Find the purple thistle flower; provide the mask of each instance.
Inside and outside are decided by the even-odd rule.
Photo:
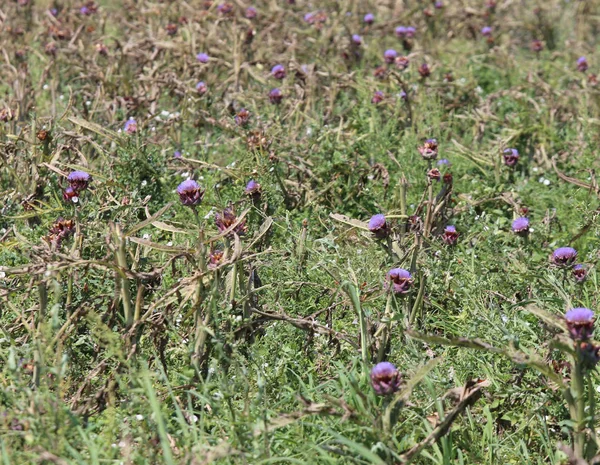
[[[395,294],[400,295],[404,295],[408,293],[413,286],[414,280],[410,272],[404,269],[400,268],[394,268],[387,273],[386,278],[386,288]]]
[[[67,180],[69,183],[72,190],[78,195],[80,191],[87,189],[88,185],[91,180],[91,176],[87,172],[83,171],[73,171],[68,175]]]
[[[250,180],[247,184],[245,190],[245,194],[251,197],[256,198],[260,197],[262,188],[260,184],[254,180]]]
[[[202,201],[205,191],[200,187],[198,183],[194,180],[188,179],[190,180],[183,181],[177,188],[177,192],[180,198],[181,203],[185,206],[190,206],[192,207],[198,205]]]
[[[315,20],[315,13],[311,12],[309,12],[304,15],[304,21],[310,24],[312,24]]]
[[[389,49],[384,52],[384,59],[387,64],[392,64],[395,60],[397,56],[397,52],[393,49]]]
[[[409,58],[405,56],[397,56],[395,60],[396,67],[401,70],[404,70],[408,68],[410,61],[409,63]]]
[[[583,72],[587,71],[588,67],[588,63],[586,58],[585,56],[581,56],[577,61],[577,67],[578,71]]]
[[[384,214],[377,214],[372,216],[368,223],[368,227],[370,231],[376,238],[381,239],[386,238],[389,234],[389,228]]]
[[[485,37],[491,37],[492,33],[492,29],[490,26],[486,26],[481,29],[481,34]]]
[[[439,181],[441,178],[441,173],[439,169],[437,168],[431,168],[427,173],[427,177],[431,179],[432,180]]]
[[[78,194],[73,188],[69,186],[63,192],[63,199],[66,201],[72,201],[79,196],[78,195]]]
[[[506,166],[512,167],[516,165],[519,159],[519,153],[516,149],[510,148],[508,148],[503,151],[503,155],[504,161]]]
[[[375,104],[379,104],[380,103],[384,100],[385,96],[383,92],[381,91],[375,91],[375,92],[371,100],[371,103]]]
[[[250,113],[247,109],[243,108],[235,115],[234,119],[235,121],[238,126],[243,126],[247,124],[250,118]]]
[[[562,267],[568,267],[572,265],[575,260],[577,256],[577,252],[574,248],[568,247],[561,247],[554,251],[551,257],[551,261],[556,265]]]
[[[437,140],[432,138],[433,139],[428,139],[424,142],[423,146],[419,147],[418,149],[422,157],[427,160],[431,160],[437,158],[438,152],[438,144]]]
[[[197,60],[201,63],[205,64],[209,62],[209,55],[206,53],[198,53],[196,56]]]
[[[373,23],[375,19],[374,15],[371,13],[367,13],[364,17],[363,19],[365,23],[369,25],[373,24]]]
[[[257,14],[257,9],[251,6],[247,8],[245,12],[245,17],[248,19],[252,19],[256,18]]]
[[[372,386],[376,394],[383,396],[393,394],[399,390],[401,383],[401,377],[396,367],[391,362],[380,362],[372,368],[370,376],[371,378]]]
[[[137,124],[136,120],[132,117],[131,117],[125,122],[124,127],[124,131],[129,134],[133,134],[133,133],[137,132]]]
[[[395,28],[395,35],[400,38],[404,38],[406,34],[407,30],[408,29],[404,26],[399,26]]]
[[[451,246],[455,245],[459,236],[459,234],[456,230],[455,226],[451,225],[450,225],[445,228],[443,233],[442,235],[442,239],[446,244]]]
[[[269,99],[272,104],[280,104],[283,98],[283,95],[280,89],[278,88],[273,88],[269,93]]]
[[[209,253],[209,259],[208,268],[211,269],[215,269],[219,267],[223,262],[224,258],[224,252],[221,250],[217,249]]]
[[[406,37],[408,38],[412,38],[415,36],[416,32],[416,28],[411,26],[410,26],[406,28]]]
[[[587,275],[587,269],[584,265],[580,264],[577,264],[573,266],[572,271],[573,276],[577,282],[582,282],[586,279]]]
[[[196,88],[197,92],[201,95],[205,94],[208,90],[208,88],[205,82],[203,81],[201,81],[196,84]]]
[[[580,308],[573,308],[566,312],[565,319],[571,337],[576,340],[586,340],[590,338],[593,332],[594,318],[594,312],[587,308],[578,307]]]
[[[278,64],[273,67],[271,71],[271,75],[277,79],[281,80],[285,78],[286,74],[286,72],[284,66],[280,64]]]
[[[434,7],[436,9],[442,9],[444,6],[443,2],[439,0],[435,2]]]
[[[234,212],[231,208],[227,208],[221,213],[215,214],[215,224],[221,234],[238,222],[238,219]],[[231,235],[234,233],[241,235],[245,234],[247,229],[245,219],[244,219],[235,226],[228,234]]]
[[[529,232],[529,228],[530,224],[529,219],[526,217],[522,217],[515,219],[512,223],[512,228],[513,232],[517,234],[522,236],[526,236]]]
[[[352,36],[352,40],[353,44],[357,45],[361,45],[362,43],[362,38],[361,36],[357,34],[353,34]]]

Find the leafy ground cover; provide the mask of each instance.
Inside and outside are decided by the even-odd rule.
[[[0,70],[0,456],[3,464],[536,464],[597,463],[595,395],[600,390],[592,313],[598,306],[599,188],[596,176],[600,94],[596,78],[600,1],[397,2],[272,0],[250,3],[107,0],[86,3],[13,0],[0,4],[2,63]]]

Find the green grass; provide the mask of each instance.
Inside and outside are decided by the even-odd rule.
[[[566,358],[549,343],[557,331],[529,310],[534,306],[558,316],[571,306],[598,308],[598,253],[600,246],[597,185],[600,93],[586,77],[597,71],[597,33],[600,2],[501,3],[492,14],[480,2],[452,3],[437,11],[431,3],[399,2],[391,9],[382,2],[319,2],[328,19],[319,28],[302,20],[311,5],[299,0],[295,6],[284,2],[257,2],[258,18],[250,22],[236,3],[234,17],[225,17],[203,3],[98,1],[98,13],[83,17],[69,0],[55,20],[47,16],[48,1],[23,7],[12,1],[2,7],[4,64],[0,69],[0,108],[10,109],[15,118],[0,124],[0,456],[3,464],[397,464],[459,404],[456,392],[472,380],[486,380],[479,399],[460,411],[449,429],[409,459],[417,464],[567,464],[557,445],[571,443],[574,428],[558,386],[530,366],[496,354],[411,338],[406,322],[414,308],[413,332],[450,339],[474,337],[502,349],[517,348],[558,366]],[[453,182],[448,204],[431,219],[431,231],[401,233],[406,215],[427,216],[428,166],[416,149],[429,137],[439,140],[439,158],[450,159]],[[394,363],[411,389],[394,410],[371,389],[368,372],[377,359],[381,325],[392,319],[385,359]],[[373,75],[387,48],[403,49],[393,29],[400,24],[417,27],[408,70],[401,73],[392,66],[383,80]],[[552,250],[570,244],[590,271],[581,285],[548,263]],[[389,300],[384,284],[387,271],[397,266],[413,271],[414,288],[405,299]],[[240,237],[219,235],[213,216],[229,206],[245,217],[247,233]],[[62,199],[69,171],[84,168],[94,179],[76,204]],[[371,215],[385,213],[394,229],[394,254],[364,228]],[[181,204],[175,189],[187,178],[195,178],[206,191],[196,213]],[[57,248],[44,239],[57,218],[73,219],[77,231]],[[527,207],[533,229],[527,242],[511,232],[511,223]],[[216,271],[203,265],[212,249],[225,249],[225,261]],[[450,223],[461,233],[455,247],[445,245],[439,236]],[[502,150],[516,147],[521,156],[514,170],[503,165]],[[261,198],[253,202],[243,191],[250,178],[262,184]],[[286,65],[287,77],[280,83],[268,74],[277,62]],[[237,126],[233,117],[243,107],[252,115],[246,128]],[[268,91],[279,86],[285,95],[281,105],[269,104]],[[129,116],[138,120],[138,132],[130,135],[121,130]],[[495,43],[488,45],[479,32],[484,25],[493,26]],[[585,54],[591,67],[586,73],[577,71],[576,59]],[[66,40],[49,37],[51,25],[69,32]],[[185,18],[174,37],[166,34],[165,26]],[[198,65],[195,55],[204,50],[212,57],[208,65]],[[433,74],[422,79],[416,69],[427,61]],[[537,55],[528,47],[538,37],[546,47]],[[124,321],[127,303],[135,314],[132,328]],[[375,12],[376,24],[366,28],[361,17]],[[364,37],[359,49],[349,44],[353,32]],[[386,94],[382,104],[370,103],[376,89]],[[51,40],[59,47],[54,57],[43,50]],[[194,90],[199,80],[207,82],[207,95]],[[100,42],[108,45],[107,57],[95,51]],[[50,133],[45,142],[36,137],[43,127]],[[434,198],[445,184],[433,181]],[[407,89],[407,102],[397,95]]]

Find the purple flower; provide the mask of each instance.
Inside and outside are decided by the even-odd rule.
[[[133,133],[137,132],[137,123],[135,119],[131,117],[125,122],[124,127],[124,131],[129,134],[133,134]]]
[[[587,269],[584,265],[580,264],[575,264],[572,269],[572,273],[574,277],[577,282],[582,282],[586,279],[587,275]]]
[[[248,19],[252,19],[256,18],[257,14],[257,9],[251,6],[247,8],[245,12],[245,17]]]
[[[177,188],[177,192],[179,195],[181,203],[186,206],[194,206],[198,205],[202,201],[205,191],[200,187],[198,183],[194,180],[188,179],[190,180],[183,181]]]
[[[409,63],[409,58],[405,56],[397,56],[395,60],[396,67],[401,70],[404,70],[408,68],[410,61]]]
[[[315,20],[315,13],[311,12],[309,12],[304,15],[304,21],[310,24],[312,24]]]
[[[554,251],[551,257],[551,261],[556,265],[562,267],[568,267],[572,265],[575,260],[577,256],[577,252],[574,248],[568,247],[561,247]]]
[[[269,93],[269,98],[270,102],[274,104],[278,104],[281,103],[283,96],[282,91],[278,88],[273,88]]]
[[[209,257],[208,269],[215,269],[219,267],[223,262],[224,258],[224,252],[221,250],[217,249],[210,252]]]
[[[386,221],[384,214],[377,214],[372,216],[368,223],[368,227],[371,232],[376,238],[381,239],[386,238],[389,234],[389,228]]]
[[[63,192],[63,199],[66,201],[71,201],[76,198],[78,197],[78,193],[71,187],[69,185]]]
[[[427,177],[431,179],[432,180],[439,181],[441,178],[441,173],[439,169],[437,168],[431,168],[427,173]]]
[[[217,6],[217,11],[220,13],[224,15],[229,15],[233,13],[233,5],[229,3],[222,3]]]
[[[481,29],[481,34],[485,37],[491,37],[492,33],[492,29],[490,26],[486,26]]]
[[[373,24],[373,23],[375,19],[374,15],[371,13],[367,13],[364,17],[364,22],[367,24]]]
[[[203,81],[201,81],[197,83],[196,88],[197,92],[201,95],[205,94],[208,90],[206,83]]]
[[[423,146],[419,147],[418,149],[422,157],[427,160],[431,160],[437,158],[438,152],[438,144],[437,140],[432,138],[433,139],[428,139],[424,142]]]
[[[451,166],[451,162],[448,159],[444,158],[442,159],[440,159],[437,163],[438,166],[447,166],[447,167]]]
[[[428,64],[427,63],[423,63],[419,66],[418,71],[422,78],[425,78],[431,75],[431,70]]]
[[[182,155],[181,151],[177,150],[176,150],[173,155],[174,158],[179,159],[183,156]]]
[[[72,190],[78,195],[80,191],[85,190],[88,186],[91,180],[91,176],[87,172],[83,171],[73,171],[68,175],[67,180]]]
[[[395,32],[396,36],[400,38],[404,38],[406,34],[407,30],[408,29],[404,26],[399,26],[395,28]]]
[[[57,17],[59,12],[57,8],[54,7],[49,9],[49,13],[54,17]]]
[[[378,104],[382,102],[385,96],[383,92],[381,91],[375,91],[371,101],[374,104]]]
[[[400,374],[394,365],[389,362],[380,362],[372,368],[370,375],[373,389],[379,395],[389,395],[398,391],[401,384],[401,378]]]
[[[583,72],[587,71],[588,67],[588,63],[586,58],[585,56],[581,56],[577,61],[577,67],[578,71]]]
[[[356,45],[361,45],[362,43],[362,38],[361,36],[357,34],[353,34],[352,37],[352,42]]]
[[[512,223],[512,228],[513,232],[517,234],[522,236],[526,236],[529,232],[529,227],[530,223],[528,218],[526,217],[522,217],[515,219]]]
[[[387,64],[392,64],[396,58],[397,56],[397,52],[393,49],[389,49],[384,52],[384,59]]]
[[[201,63],[205,64],[209,62],[209,55],[206,53],[198,53],[196,56],[197,60]]]
[[[415,36],[416,32],[416,28],[411,26],[410,26],[406,28],[406,37],[408,38],[412,38]]]
[[[277,79],[284,79],[286,75],[286,72],[284,66],[280,64],[278,64],[273,67],[271,71],[272,76],[276,78]]]
[[[512,167],[516,165],[519,159],[519,153],[516,149],[510,148],[508,148],[503,151],[503,155],[504,161],[506,166]]]
[[[254,180],[250,180],[247,184],[245,190],[245,194],[251,197],[256,198],[260,197],[261,193],[261,185],[257,182]]]
[[[247,124],[250,118],[250,113],[247,109],[243,108],[235,115],[234,119],[235,121],[238,126],[243,126]]]
[[[221,234],[230,228],[239,221],[237,217],[231,208],[227,208],[221,213],[215,214],[215,224]],[[235,233],[239,235],[243,235],[247,231],[245,220],[241,220],[228,234],[231,235]]]
[[[403,100],[407,100],[408,97],[406,92],[403,90],[397,95]]]
[[[565,318],[569,332],[572,338],[576,340],[586,340],[590,338],[593,332],[594,318],[594,312],[587,308],[573,308],[566,312]]]
[[[404,295],[408,293],[413,286],[414,280],[410,272],[404,269],[400,268],[394,268],[387,273],[386,278],[386,289],[391,290],[395,294],[400,295]]]
[[[448,245],[452,246],[456,244],[459,234],[456,230],[455,226],[450,225],[445,228],[443,233],[442,236],[442,240]]]
[[[443,2],[439,0],[435,2],[434,7],[434,8],[438,9],[442,9],[444,6]]]

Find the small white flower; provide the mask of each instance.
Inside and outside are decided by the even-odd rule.
[[[192,415],[189,417],[192,423],[196,423],[198,421],[198,417],[196,415]]]
[[[92,103],[91,101],[87,100],[85,103],[86,106],[90,106]]]
[[[49,85],[48,84],[44,84],[43,87],[44,90],[48,90],[49,89]]]
[[[530,228],[529,231],[531,233],[535,231],[535,229],[534,228]]]
[[[74,203],[78,203],[79,199],[76,195],[75,197],[72,198],[72,202]]]
[[[144,416],[140,414],[138,414],[135,416],[136,420],[141,421],[144,419]]]
[[[64,95],[61,94],[59,97],[60,100],[64,100]]]
[[[141,182],[141,186],[144,187],[147,185],[147,180],[144,180]]]
[[[151,129],[152,132],[155,132],[156,131],[156,127],[154,126],[152,126]]]
[[[235,318],[235,321],[238,322],[242,321],[242,317],[241,315],[237,315]]]
[[[147,233],[143,235],[143,239],[145,240],[149,240],[151,236]]]
[[[167,244],[167,246],[171,247],[173,244],[170,240]]]
[[[551,180],[545,179],[543,182],[543,183],[545,186],[549,186],[551,182],[549,181]]]
[[[538,167],[534,167],[533,166],[532,171],[537,173],[539,170],[539,168]]]
[[[161,115],[167,117],[170,115],[169,111],[165,110],[163,110],[162,112],[161,110]]]

